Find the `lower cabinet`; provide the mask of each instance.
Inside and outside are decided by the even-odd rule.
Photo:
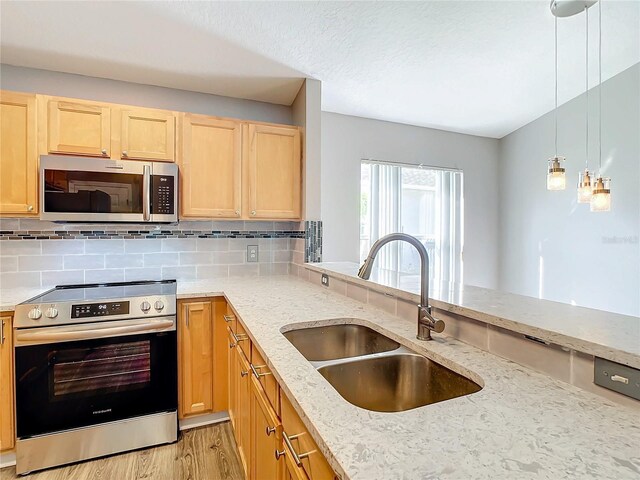
[[[178,346],[179,368],[178,378],[179,384],[179,417],[184,418],[192,415],[212,413],[227,410],[228,406],[227,383],[228,369],[226,351],[226,330],[223,316],[226,312],[226,301],[220,297],[194,300],[180,301],[178,305]]]
[[[0,320],[1,324],[0,329],[0,451],[13,449],[15,444],[14,401],[14,395],[13,386],[14,382],[12,328],[12,317],[8,315],[1,315]]]
[[[250,471],[250,479],[281,479],[282,462],[278,453],[282,440],[281,434],[282,430],[280,422],[267,397],[258,379],[252,376],[251,381],[250,401],[251,425],[250,442],[251,448]]]
[[[336,477],[333,471],[278,384],[268,367],[268,363],[255,344],[251,342],[240,320],[231,314],[228,320],[229,374],[229,412],[242,463],[248,480],[332,480]]]

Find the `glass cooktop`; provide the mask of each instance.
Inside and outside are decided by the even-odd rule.
[[[23,303],[23,304],[40,303],[58,303],[72,301],[86,301],[129,298],[134,297],[160,295],[176,295],[176,280],[164,280],[162,281],[148,281],[95,284],[58,286],[50,290]]]

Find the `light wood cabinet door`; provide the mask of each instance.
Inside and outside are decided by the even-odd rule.
[[[301,152],[300,133],[298,128],[248,124],[248,144],[245,148],[246,152],[248,176],[248,218],[291,219],[299,219],[301,215]]]
[[[238,369],[239,367],[236,350],[237,346],[234,339],[231,328],[227,327],[228,355],[228,363],[229,367],[228,374],[228,411],[237,445],[240,441],[239,434],[239,425],[237,421],[238,403],[239,373]]]
[[[212,306],[211,301],[200,301],[196,302],[180,302],[178,325],[179,382],[180,392],[179,410],[180,418],[194,414],[199,414],[213,411],[213,335]]]
[[[213,364],[213,412],[219,412],[228,410],[228,372],[229,368],[228,359],[228,352],[227,334],[225,318],[227,310],[227,303],[224,298],[218,297],[212,299],[214,315],[213,324],[214,363]]]
[[[171,112],[141,109],[122,110],[121,116],[120,139],[120,158],[129,159],[167,161],[172,162],[175,158],[175,115]]]
[[[239,430],[238,435],[239,439],[238,444],[238,448],[245,473],[248,477],[249,473],[249,461],[251,457],[250,444],[250,430],[251,426],[250,405],[250,370],[248,361],[241,349],[235,347],[236,356],[238,364],[238,396],[236,418],[236,424]]]
[[[238,218],[241,214],[241,197],[242,181],[241,172],[242,146],[241,123],[229,120],[222,120],[201,115],[185,114],[182,123],[180,166],[181,186],[181,217],[221,218]]]
[[[13,388],[14,382],[12,328],[11,316],[0,316],[1,327],[0,330],[0,451],[13,449],[15,443],[14,406],[14,393]]]
[[[47,125],[47,150],[51,153],[74,154],[79,155],[109,157],[110,153],[111,131],[111,109],[103,105],[85,102],[75,101],[50,100],[48,104]]]
[[[25,216],[37,214],[38,210],[37,192],[38,186],[38,164],[36,122],[36,96],[3,91],[0,94],[0,214],[19,216]]]
[[[251,413],[251,440],[250,478],[255,480],[264,479],[280,480],[283,460],[275,456],[281,444],[281,425],[260,384],[253,376],[250,381],[251,387],[251,397],[250,401]]]

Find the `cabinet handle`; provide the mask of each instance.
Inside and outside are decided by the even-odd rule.
[[[255,366],[251,363],[250,362],[250,367],[255,378],[259,380],[261,376],[271,375],[271,372],[259,373],[258,370],[259,369],[266,367],[266,365]]]
[[[4,344],[5,340],[4,330],[5,324],[5,320],[2,320],[0,327],[0,345]]]
[[[269,436],[276,431],[276,427],[269,427],[267,424],[266,431],[266,435]]]
[[[278,451],[276,448],[275,452],[275,456],[276,460],[278,460],[283,456],[285,455],[285,451]]]
[[[235,343],[230,343],[229,348],[232,349],[236,347],[238,345]]]
[[[247,335],[242,334],[238,335],[237,335],[233,332],[231,332],[232,337],[233,337],[236,344],[247,339],[248,338]]]
[[[240,211],[238,210],[236,210],[235,213],[236,216],[239,216],[240,215]]]
[[[106,156],[107,154],[107,149],[102,149],[101,152],[101,154]]]
[[[240,373],[242,378],[243,377],[244,377],[248,375],[248,371],[241,371]]]
[[[256,211],[254,210],[252,210],[251,213],[252,216],[255,216],[256,215]]]
[[[32,212],[34,208],[33,205],[28,205],[27,208],[27,210],[31,212],[31,210]]]
[[[122,154],[123,157],[128,157],[128,153],[127,151],[123,151]]]
[[[293,456],[293,459],[297,466],[300,467],[303,465],[301,459],[303,459],[308,457],[316,451],[314,450],[300,454],[296,452],[291,442],[292,439],[295,439],[304,434],[301,433],[296,435],[288,436],[283,431],[283,438],[287,446],[290,450]]]
[[[235,316],[231,315],[223,315],[224,320],[228,323],[234,320],[235,318]]]
[[[185,320],[186,324],[186,327],[189,328],[189,310],[186,310]]]

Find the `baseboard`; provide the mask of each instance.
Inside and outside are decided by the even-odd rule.
[[[0,468],[10,467],[15,465],[16,463],[16,455],[15,450],[11,450],[13,451],[9,451],[0,453]]]
[[[229,420],[229,416],[227,411],[195,416],[186,418],[179,420],[179,430],[186,430],[202,426],[214,424]]]

